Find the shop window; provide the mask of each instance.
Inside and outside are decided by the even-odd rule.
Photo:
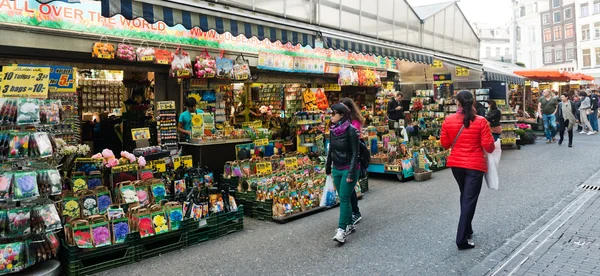
[[[561,40],[562,38],[562,28],[561,26],[557,26],[555,27],[554,28],[554,41]]]
[[[589,40],[591,38],[590,35],[590,25],[588,24],[582,26],[582,40]]]
[[[575,35],[574,34],[573,24],[572,23],[570,24],[566,24],[564,28],[565,30],[565,35],[564,33],[565,38],[571,38]]]
[[[554,52],[555,56],[555,62],[562,62],[563,60],[563,51],[562,47],[557,47]]]
[[[544,29],[544,42],[550,42],[552,40],[552,36],[551,29],[547,28],[549,29]]]
[[[580,5],[580,11],[581,17],[585,17],[589,16],[589,5],[588,3],[584,3]]]
[[[552,8],[556,8],[560,7],[560,0],[552,0]]]
[[[553,63],[552,62],[553,59],[552,54],[552,49],[550,48],[545,48],[544,51],[544,63],[547,64]]]
[[[575,50],[573,44],[568,44],[565,51],[566,53],[566,61],[570,61],[574,60],[575,54]]]
[[[542,17],[543,25],[546,25],[550,23],[550,14],[544,14]]]
[[[589,49],[583,49],[582,54],[583,52],[583,67],[591,67],[591,50]]]
[[[557,11],[553,13],[553,22],[556,23],[560,23],[561,21],[561,12],[559,11]]]
[[[566,8],[564,11],[564,19],[567,20],[571,19],[573,16],[572,12],[572,8]]]

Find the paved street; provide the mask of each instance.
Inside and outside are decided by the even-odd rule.
[[[433,180],[421,183],[413,182],[399,183],[390,177],[373,177],[370,181],[370,189],[360,204],[363,220],[344,246],[340,247],[331,240],[337,224],[338,208],[282,225],[245,218],[245,231],[121,268],[105,272],[99,275],[342,275],[483,275],[495,269],[525,241],[569,206],[584,193],[578,186],[600,170],[598,140],[600,136],[583,136],[576,134],[574,148],[560,147],[555,144],[547,145],[540,139],[536,145],[525,146],[520,150],[504,150],[500,171],[500,191],[483,189],[474,223],[476,249],[458,252],[454,243],[455,231],[459,213],[458,190],[449,170],[434,173]],[[589,212],[581,216],[580,226],[590,231],[597,229],[598,216],[591,207]],[[597,247],[597,242],[582,239],[582,246]],[[570,250],[572,245],[554,249],[555,254]],[[584,204],[596,202],[590,197]],[[552,262],[550,254],[543,261]]]

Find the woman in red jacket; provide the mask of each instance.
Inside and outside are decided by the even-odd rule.
[[[473,232],[471,223],[474,216],[478,198],[481,190],[484,173],[487,172],[487,164],[484,150],[490,153],[495,150],[494,139],[491,133],[489,124],[485,118],[477,115],[473,105],[473,95],[468,91],[460,91],[456,97],[459,107],[457,113],[446,118],[442,126],[441,139],[442,146],[447,149],[451,148],[451,152],[447,162],[447,166],[452,168],[453,175],[459,186],[461,211],[456,239],[456,243],[459,250],[470,249],[475,247],[471,240]]]

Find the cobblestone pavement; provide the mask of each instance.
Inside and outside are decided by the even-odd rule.
[[[468,275],[523,275],[527,276],[538,275],[600,275],[600,176],[597,172],[592,178],[582,184],[581,193],[576,192],[570,197],[571,201],[544,225],[536,231],[519,246],[515,248],[511,245],[523,235],[531,232],[527,229],[508,242],[498,250],[494,252],[483,262],[469,271]],[[498,262],[503,256],[506,256],[502,261]],[[536,228],[535,224],[529,228]],[[507,256],[506,252],[510,252]]]

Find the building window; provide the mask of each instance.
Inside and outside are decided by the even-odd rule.
[[[552,6],[553,8],[557,8],[560,7],[560,0],[552,0]]]
[[[596,61],[596,66],[600,65],[600,47],[596,47],[595,49]]]
[[[595,39],[600,39],[600,22],[596,22],[595,24],[594,22],[595,37],[594,35]]]
[[[563,39],[562,38],[562,28],[561,26],[558,26],[554,27],[554,39],[555,41]]]
[[[554,52],[555,52],[555,62],[562,62],[563,60],[563,51],[562,47],[557,47]]]
[[[584,49],[582,50],[583,56],[583,66],[586,67],[591,67],[591,50],[589,49]]]
[[[553,58],[552,55],[552,49],[550,48],[545,48],[544,51],[544,62],[545,64],[549,64],[552,63]]]
[[[575,50],[573,44],[567,44],[566,49],[566,61],[570,61],[574,60],[575,52]]]
[[[561,21],[561,12],[559,11],[557,11],[553,13],[553,22],[556,23],[560,23]]]
[[[574,32],[573,25],[571,22],[571,24],[567,24],[564,26],[565,32],[564,37],[566,38],[570,38],[574,36]]]
[[[535,27],[530,27],[530,30],[531,42],[535,43],[536,41],[536,36]]]
[[[517,41],[521,41],[521,27],[519,26],[518,25],[516,29],[517,39],[516,37]]]
[[[508,57],[510,54],[510,48],[506,47],[508,48],[505,48],[505,57]]]
[[[486,56],[487,58],[491,57],[491,47],[487,46],[489,47],[486,47]]]
[[[495,55],[496,57],[500,57],[501,56],[500,51],[501,53],[501,49],[500,47],[496,47],[495,51]]]
[[[549,29],[544,29],[543,33],[544,35],[544,42],[550,42],[552,40],[552,36],[551,29],[547,28]]]
[[[589,40],[591,38],[590,35],[590,25],[588,24],[582,26],[582,40]]]
[[[589,16],[589,5],[588,3],[584,3],[580,5],[581,17],[584,17]]]
[[[526,8],[525,6],[521,6],[520,9],[520,17],[525,17],[526,15]]]
[[[567,20],[571,19],[573,16],[572,12],[572,8],[566,8],[564,11],[564,19]]]
[[[594,0],[593,4],[594,14],[596,14],[600,13],[600,0]]]
[[[546,25],[550,23],[550,14],[544,14],[542,18],[543,20],[543,25]]]

